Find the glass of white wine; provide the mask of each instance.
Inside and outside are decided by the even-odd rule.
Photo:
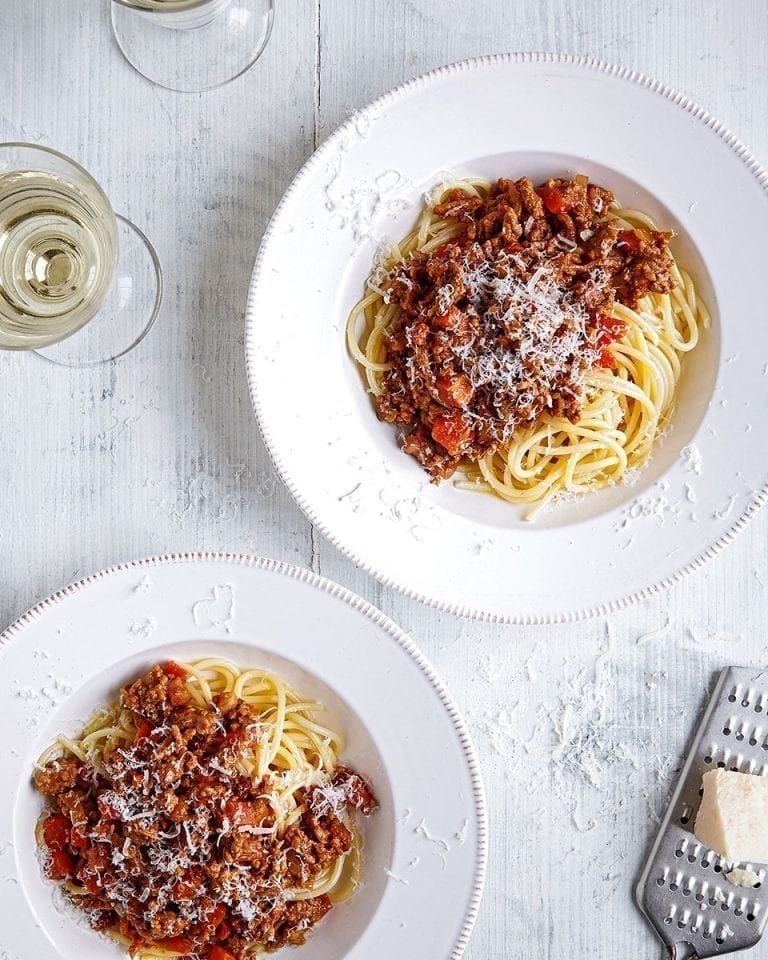
[[[121,51],[132,66],[155,84],[177,91],[198,92],[218,87],[241,75],[255,63],[267,45],[273,24],[273,0],[114,0],[111,4],[113,32]]]
[[[101,187],[79,164],[57,152],[34,144],[0,143],[0,350],[33,350],[53,362],[74,366],[87,366],[112,360],[126,353],[144,338],[158,314],[162,293],[162,276],[157,256],[144,234],[126,219],[115,214]]]

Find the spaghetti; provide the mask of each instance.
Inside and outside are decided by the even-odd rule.
[[[212,658],[184,666],[171,661],[155,667],[122,691],[119,703],[93,716],[77,739],[61,737],[40,757],[34,779],[52,806],[38,824],[37,837],[48,877],[62,882],[71,901],[87,914],[93,926],[124,943],[139,960],[245,960],[285,945],[299,945],[332,905],[350,897],[359,882],[362,846],[353,811],[372,812],[377,802],[364,780],[338,762],[344,744],[340,734],[319,722],[322,705],[302,698],[280,678],[260,670],[240,670],[226,661]]]
[[[644,212],[618,207],[612,193],[580,176],[572,180],[550,180],[536,189],[529,180],[491,182],[474,178],[442,185],[409,235],[386,251],[368,279],[364,296],[348,316],[348,349],[359,364],[382,419],[402,427],[405,451],[416,457],[436,480],[460,471],[458,488],[483,491],[527,508],[529,520],[554,499],[630,480],[647,462],[672,417],[683,355],[694,349],[710,317],[689,274],[677,264],[668,247],[668,238]]]

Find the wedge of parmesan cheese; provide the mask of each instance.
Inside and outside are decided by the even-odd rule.
[[[768,777],[717,769],[706,772],[703,778],[704,792],[694,828],[694,833],[697,838],[731,863],[737,862],[768,863]]]

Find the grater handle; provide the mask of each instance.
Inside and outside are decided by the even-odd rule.
[[[699,960],[698,956],[692,946],[687,943],[682,942],[674,945],[666,946],[664,960]]]

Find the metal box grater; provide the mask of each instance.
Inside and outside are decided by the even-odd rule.
[[[760,775],[768,775],[768,672],[754,668],[728,667],[721,671],[636,889],[636,901],[665,945],[667,960],[685,960],[717,956],[749,948],[761,939],[768,915],[767,865],[731,864],[698,841],[692,832],[700,802],[703,774],[716,767]],[[734,885],[725,878],[733,865],[754,870],[760,880],[751,889]]]

